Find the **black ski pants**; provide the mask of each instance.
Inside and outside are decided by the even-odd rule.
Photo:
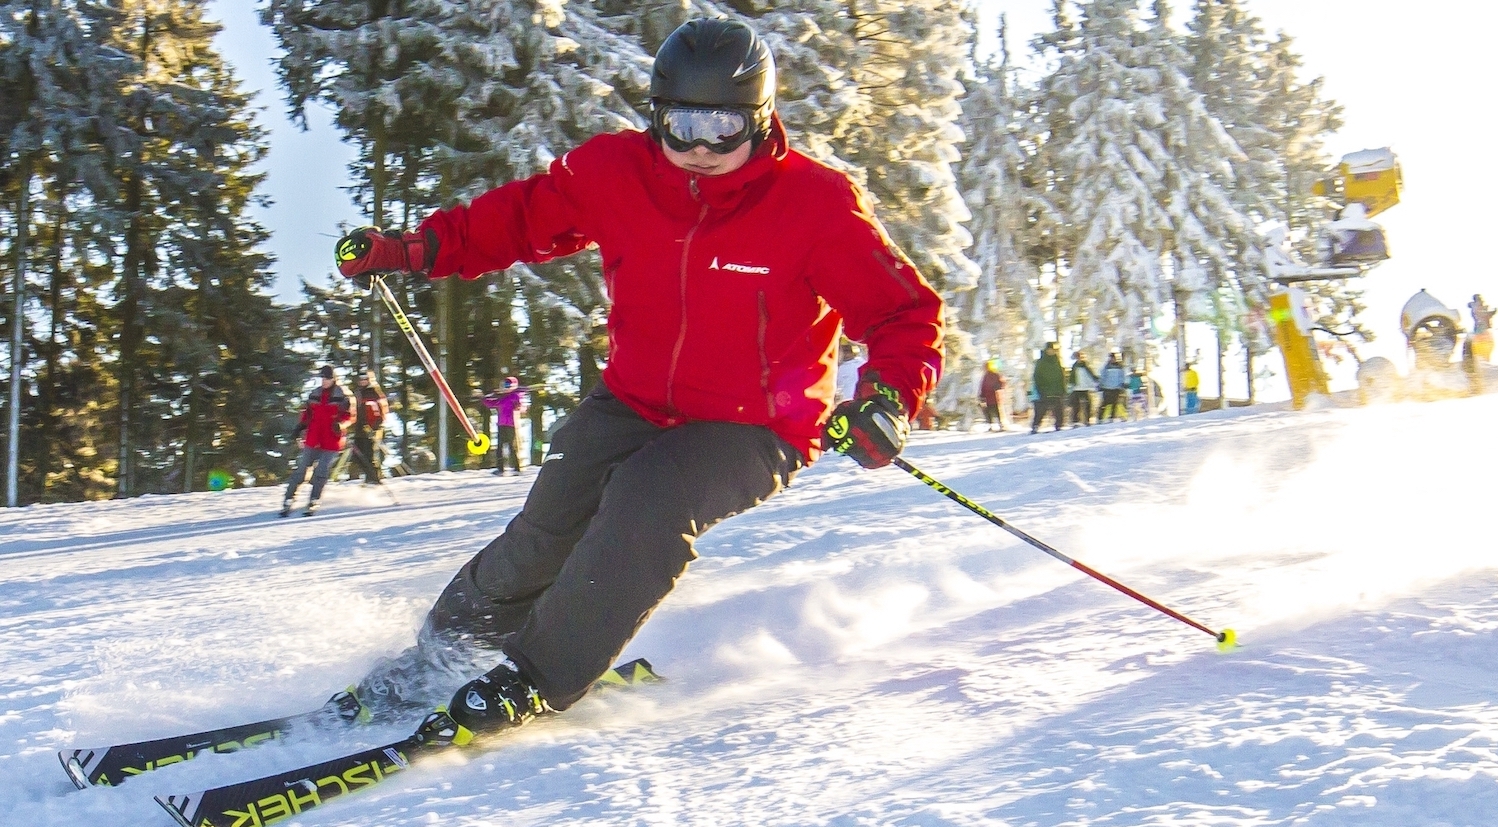
[[[377,447],[383,441],[383,433],[379,430],[358,432],[353,439],[354,447],[353,458],[364,474],[366,482],[376,484],[381,482],[381,471],[376,453]]]
[[[1032,425],[1032,433],[1037,433],[1047,412],[1052,413],[1056,430],[1061,430],[1063,426],[1064,412],[1064,396],[1043,396],[1033,403],[1034,409]]]
[[[1092,399],[1090,391],[1080,390],[1073,390],[1070,397],[1070,406],[1071,422],[1075,425],[1079,424],[1088,425],[1092,424]]]
[[[588,395],[557,432],[523,508],[504,531],[460,570],[430,611],[424,636],[463,637],[502,648],[557,711],[572,705],[606,671],[696,556],[693,541],[716,523],[760,503],[787,485],[804,462],[798,452],[766,427],[721,422],[695,422],[663,429],[645,421],[601,386]]]
[[[506,453],[509,458],[509,463],[518,474],[520,470],[520,459],[517,427],[501,425],[498,428],[498,439],[496,443],[497,458],[496,471],[502,471],[506,464]]]

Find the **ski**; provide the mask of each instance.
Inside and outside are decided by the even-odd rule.
[[[156,796],[155,800],[183,827],[261,827],[305,812],[327,802],[374,785],[408,768],[424,755],[466,745],[453,740],[458,727],[440,706],[408,737],[392,743],[358,751],[339,758],[269,776],[186,795]],[[627,686],[661,681],[647,660],[637,659],[612,668],[594,687]]]
[[[106,747],[64,750],[57,753],[64,769],[79,790],[92,786],[115,786],[135,775],[191,759],[200,754],[230,752],[281,739],[290,730],[314,726],[346,725],[368,719],[368,714],[351,689],[334,694],[320,709],[310,712],[182,735]]]

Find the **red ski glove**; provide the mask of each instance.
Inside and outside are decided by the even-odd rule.
[[[859,383],[855,399],[844,401],[835,408],[823,428],[823,448],[848,455],[865,468],[878,468],[889,464],[904,448],[909,433],[909,425],[899,393],[871,376]]]
[[[340,273],[367,288],[370,275],[381,273],[414,273],[424,275],[429,271],[436,257],[438,244],[434,230],[403,234],[396,231],[383,231],[374,227],[362,227],[352,231],[339,240],[335,248],[335,258]]]

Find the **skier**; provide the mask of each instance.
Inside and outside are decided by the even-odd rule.
[[[312,468],[312,485],[310,499],[303,516],[313,516],[317,510],[319,500],[329,476],[331,465],[344,448],[346,431],[354,417],[348,392],[337,382],[334,367],[324,364],[319,371],[320,387],[310,393],[292,438],[303,441],[297,464],[287,487],[280,517],[286,517],[291,513],[296,493],[304,479],[308,468]]]
[[[513,469],[516,475],[520,475],[520,463],[517,424],[517,417],[523,413],[526,407],[524,391],[521,387],[517,377],[511,376],[504,380],[499,390],[487,395],[482,399],[485,406],[495,411],[498,422],[498,439],[495,446],[498,455],[494,475],[503,475],[507,449]]]
[[[454,693],[448,711],[459,726],[477,734],[518,725],[537,714],[568,709],[602,675],[695,557],[694,540],[710,527],[773,496],[826,448],[845,453],[867,468],[887,465],[905,446],[910,419],[940,375],[943,302],[887,236],[849,177],[790,149],[774,106],[775,70],[769,47],[745,23],[728,20],[691,20],[674,31],[657,52],[651,80],[651,128],[596,136],[554,161],[547,172],[498,187],[466,205],[435,212],[411,234],[358,229],[338,242],[339,271],[352,278],[391,270],[473,278],[521,262],[546,261],[597,245],[612,303],[608,321],[611,356],[601,380],[559,428],[521,512],[453,578],[428,615],[416,646],[376,667],[360,686],[361,698],[402,707],[428,702],[411,691],[432,674],[463,668],[456,651],[490,651],[499,664]],[[831,408],[835,347],[840,329],[868,351],[854,398]]]
[[[1200,382],[1199,375],[1192,362],[1187,362],[1182,378],[1182,386],[1184,393],[1184,403],[1183,414],[1188,415],[1199,413],[1200,407],[1199,386]]]
[[[1047,412],[1054,416],[1055,431],[1060,431],[1063,426],[1063,402],[1066,392],[1066,371],[1059,358],[1059,343],[1050,341],[1043,350],[1035,365],[1033,373],[1033,388],[1035,393],[1034,410],[1031,434],[1037,433]]]
[[[1101,408],[1098,418],[1099,422],[1106,421],[1122,421],[1124,417],[1121,408],[1121,398],[1127,377],[1122,364],[1120,352],[1111,352],[1103,368],[1099,383],[1102,395]]]
[[[1468,339],[1469,347],[1476,362],[1485,363],[1490,360],[1494,347],[1493,340],[1492,323],[1496,310],[1486,305],[1481,294],[1474,294],[1468,306],[1472,319],[1472,332]]]
[[[1003,397],[1006,386],[1005,377],[999,372],[996,360],[989,360],[985,365],[985,372],[980,381],[979,398],[990,433],[995,430],[1006,431],[1003,407]]]
[[[1070,401],[1070,408],[1073,428],[1083,425],[1091,426],[1092,422],[1092,392],[1099,386],[1099,379],[1088,363],[1084,352],[1078,350],[1074,355],[1074,361],[1069,373],[1069,382],[1071,390]]]
[[[382,443],[384,422],[389,412],[388,400],[377,382],[375,373],[372,369],[363,371],[357,378],[357,389],[358,411],[354,431],[353,447],[355,458],[365,475],[365,484],[374,485],[381,484],[381,472],[377,450]]]
[[[1148,390],[1146,383],[1148,381],[1140,368],[1136,366],[1128,375],[1126,385],[1128,396],[1129,417],[1130,422],[1149,417],[1147,396]]]

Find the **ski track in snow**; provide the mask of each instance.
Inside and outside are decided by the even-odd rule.
[[[1220,655],[1206,635],[1155,613],[1010,537],[893,468],[867,473],[843,458],[824,458],[777,498],[710,531],[697,546],[701,557],[624,655],[649,657],[669,683],[594,697],[484,749],[424,763],[374,789],[283,822],[299,825],[1332,825],[1480,825],[1498,821],[1498,584],[1490,493],[1498,397],[1302,412],[1259,408],[1032,435],[917,433],[907,459],[1052,546],[1211,626],[1234,626],[1244,648]],[[189,761],[113,787],[74,791],[57,764],[56,750],[160,736],[309,709],[409,642],[427,607],[455,571],[517,512],[531,479],[470,472],[393,480],[401,506],[354,483],[331,485],[319,517],[276,519],[279,488],[0,510],[0,825],[170,825],[151,795],[190,792],[311,762],[403,736],[408,727],[377,727]]]

